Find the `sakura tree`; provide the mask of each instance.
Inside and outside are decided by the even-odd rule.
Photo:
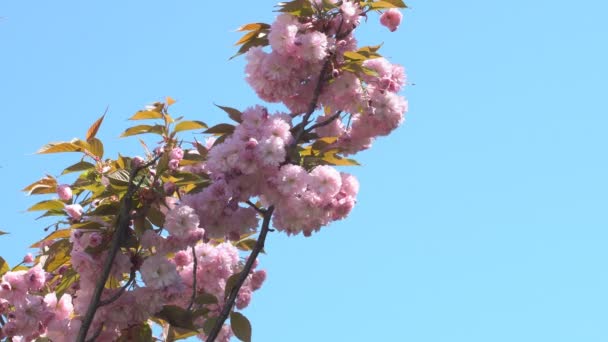
[[[284,104],[286,111],[272,112],[258,104],[242,110],[220,106],[233,122],[208,127],[205,123],[172,116],[174,100],[168,97],[164,103],[157,102],[132,115],[129,120],[149,122],[127,128],[121,136],[155,135],[153,146],[142,140],[142,156],[105,157],[102,141],[96,137],[105,115],[93,123],[82,139],[46,144],[37,153],[77,153],[79,160],[63,170],[62,175],[71,174],[75,181],[67,183],[48,175],[23,189],[29,194],[52,196],[28,208],[54,220],[46,236],[31,246],[37,249],[36,255],[27,254],[22,263],[12,268],[0,257],[0,338],[11,341],[172,341],[194,336],[206,341],[228,341],[233,335],[243,341],[251,341],[251,324],[240,311],[249,305],[254,292],[263,286],[267,272],[258,268],[257,256],[263,249],[268,232],[309,236],[334,221],[344,219],[355,205],[359,185],[355,177],[335,167],[358,165],[350,156],[369,148],[377,137],[390,134],[402,121],[408,103],[398,93],[405,84],[404,68],[391,63],[379,54],[380,46],[358,46],[354,31],[376,11],[382,24],[393,32],[399,27],[405,5],[401,0],[372,1],[298,0],[278,4],[278,15],[272,24],[252,23],[238,28],[246,34],[237,42],[247,61],[246,80],[263,101]],[[162,328],[161,336],[153,336],[152,325]]]

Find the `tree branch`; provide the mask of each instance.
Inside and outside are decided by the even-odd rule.
[[[339,117],[342,113],[342,111],[338,111],[327,119],[321,122],[317,123],[313,125],[307,129],[305,129],[305,133],[308,133],[317,128],[323,127],[329,124]]]
[[[190,303],[186,311],[190,311],[193,305],[196,298],[197,288],[197,282],[196,284],[197,276],[197,258],[195,248],[195,244],[190,247],[192,248],[193,266],[193,290]]]
[[[224,323],[228,317],[237,298],[240,289],[249,275],[260,252],[264,248],[265,240],[269,231],[271,218],[274,210],[274,206],[271,206],[265,211],[261,230],[257,241],[243,269],[240,273],[239,277],[236,283],[231,289],[220,314],[207,339],[206,342],[213,342],[217,337]]]
[[[129,187],[122,199],[121,209],[117,221],[117,226],[113,237],[112,244],[108,253],[108,256],[105,262],[101,277],[97,283],[91,300],[79,331],[76,342],[84,342],[89,329],[99,305],[103,290],[112,268],[113,262],[117,253],[120,248],[120,243],[129,228],[130,222],[130,213],[132,209],[133,196],[139,187],[141,183],[135,185],[134,180],[139,171],[153,165],[162,155],[161,153],[149,162],[136,168],[132,169],[130,176]]]

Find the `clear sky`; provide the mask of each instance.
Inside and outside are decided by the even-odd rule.
[[[347,170],[357,175],[362,185],[357,206],[348,219],[326,228],[309,238],[271,234],[261,264],[270,276],[245,313],[253,323],[253,341],[535,342],[608,341],[608,176],[608,112],[606,107],[608,68],[608,1],[431,1],[411,0],[401,28],[395,34],[378,25],[376,14],[359,31],[362,44],[385,43],[380,52],[406,67],[411,85],[404,92],[411,104],[405,125],[357,158],[364,166]],[[274,1],[86,1],[5,1],[0,8],[0,95],[2,119],[0,170],[3,192],[1,229],[12,234],[0,237],[0,253],[13,264],[23,256],[28,245],[43,235],[43,223],[23,211],[35,201],[19,192],[24,186],[48,173],[56,175],[77,156],[36,156],[32,153],[47,142],[82,137],[91,123],[109,106],[108,116],[100,134],[111,156],[120,151],[140,153],[136,139],[117,139],[133,112],[168,95],[178,100],[174,112],[213,124],[225,119],[213,103],[241,108],[260,103],[243,79],[244,58],[228,61],[239,35],[232,31],[244,22],[272,22]]]

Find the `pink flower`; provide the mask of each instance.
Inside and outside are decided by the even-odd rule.
[[[180,278],[176,270],[176,266],[164,257],[159,255],[155,255],[147,258],[143,263],[140,270],[142,278],[146,285],[152,288],[159,289],[172,285],[178,282]]]
[[[176,148],[173,148],[170,154],[170,159],[176,159],[180,160],[183,159],[184,155],[184,153],[182,149],[178,147],[174,147]]]
[[[34,260],[33,254],[29,253],[23,258],[23,263],[32,263]]]
[[[165,219],[165,227],[170,234],[179,238],[187,237],[191,230],[192,231],[198,229],[200,221],[194,209],[186,205],[182,205],[168,212]]]
[[[28,270],[26,274],[25,273],[25,278],[27,285],[29,289],[37,291],[41,289],[44,285],[46,280],[46,274],[41,265],[39,264],[34,267]]]
[[[171,159],[168,164],[168,168],[173,171],[177,170],[178,169],[180,160],[176,159]]]
[[[65,184],[64,184],[57,186],[57,193],[60,199],[64,201],[69,201],[72,197],[72,191],[69,185]]]
[[[81,205],[79,204],[72,204],[70,205],[66,205],[64,208],[65,212],[73,219],[77,221],[81,219],[83,213],[83,209]]]
[[[392,32],[393,32],[397,29],[400,24],[402,19],[402,15],[400,11],[399,10],[395,8],[391,8],[383,13],[380,18],[380,22],[382,25],[387,27]]]

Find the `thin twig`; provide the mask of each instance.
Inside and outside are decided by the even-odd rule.
[[[190,247],[192,248],[193,264],[193,288],[191,300],[189,305],[186,311],[190,311],[194,303],[196,297],[197,289],[197,282],[196,284],[197,276],[197,258],[194,244]]]
[[[130,225],[130,214],[132,207],[133,196],[141,184],[141,180],[136,186],[133,181],[139,172],[155,163],[161,157],[161,153],[149,162],[136,168],[132,169],[130,176],[129,187],[122,199],[121,209],[117,221],[117,225],[107,259],[106,259],[101,277],[95,287],[92,298],[85,315],[76,340],[78,342],[84,342],[89,329],[99,305],[103,290],[112,268],[113,262],[117,253],[120,248],[120,244]]]
[[[339,117],[342,113],[342,111],[338,111],[327,119],[321,122],[315,124],[311,126],[307,129],[305,129],[305,133],[308,133],[317,128],[323,127],[329,124]]]
[[[261,230],[258,239],[241,272],[237,281],[230,291],[223,308],[216,321],[206,341],[207,342],[213,342],[219,333],[224,323],[231,312],[240,290],[250,273],[257,258],[261,250],[263,250],[266,238],[269,231],[270,221],[274,210],[274,206],[270,206],[265,212]]]
[[[98,307],[104,306],[112,303],[118,299],[131,284],[134,280],[135,279],[136,271],[135,269],[132,269],[130,274],[129,279],[126,284],[121,287],[120,290],[111,297],[105,300],[101,300],[98,305]]]
[[[245,203],[252,207],[252,208],[258,212],[258,213],[263,215],[265,212],[264,210],[258,207],[252,202],[249,200],[248,199]]]

